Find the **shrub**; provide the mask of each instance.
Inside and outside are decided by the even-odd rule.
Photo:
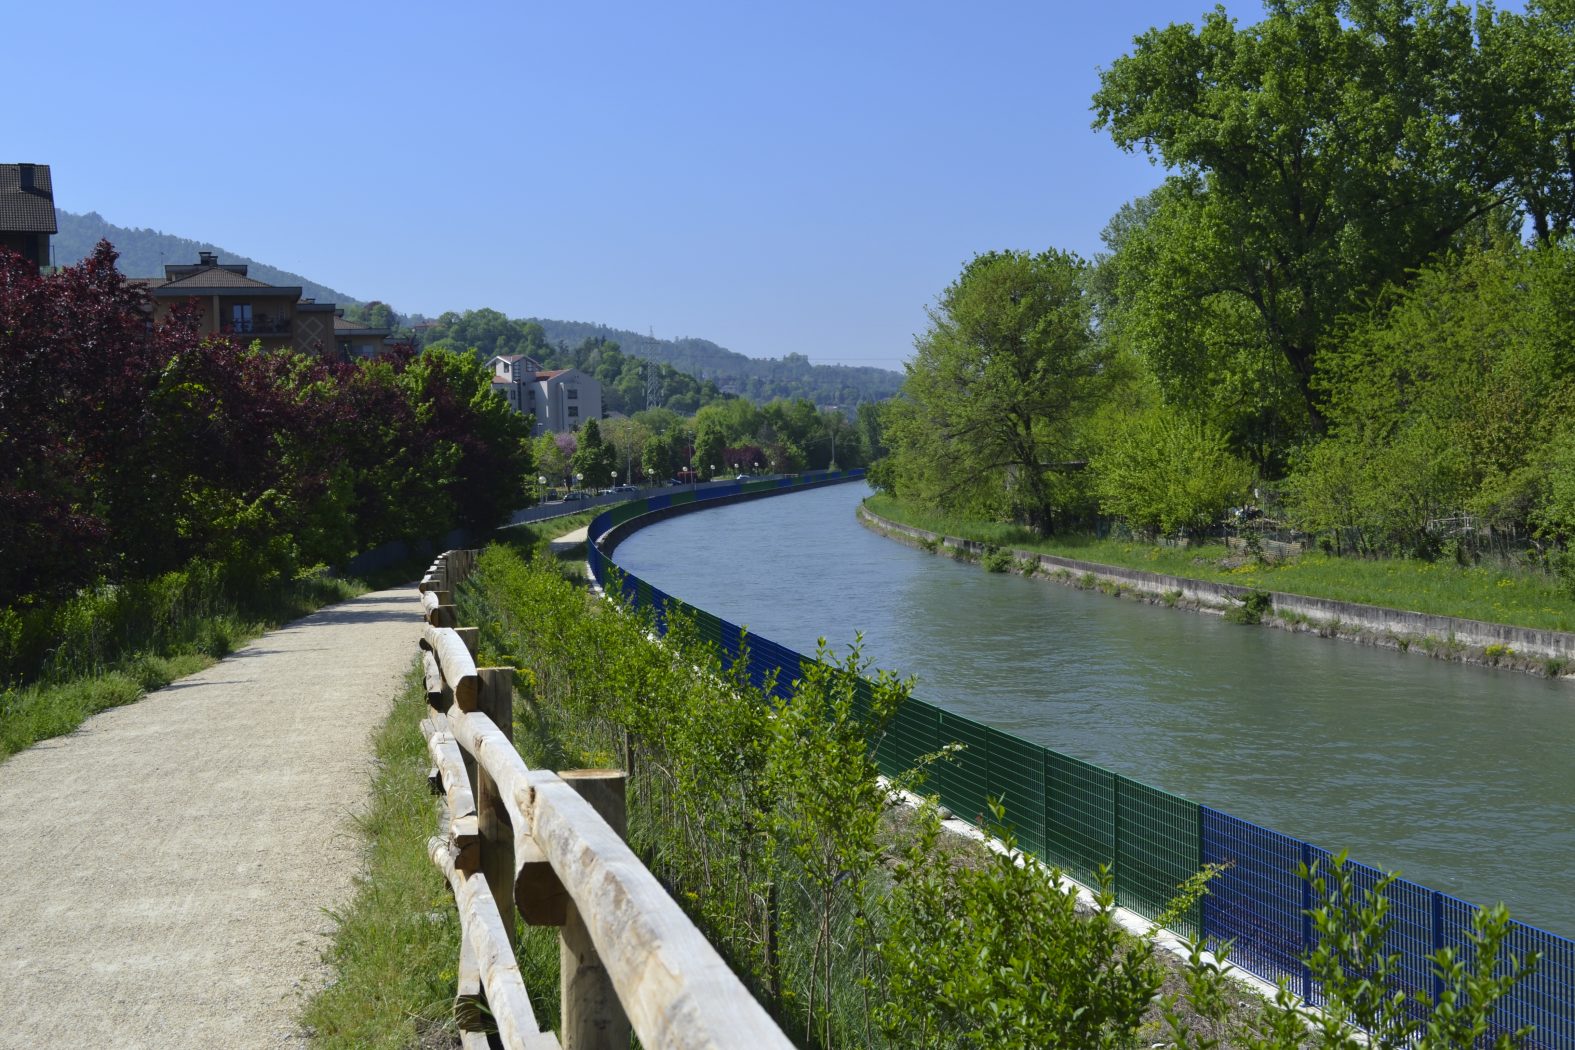
[[[1254,589],[1248,591],[1239,604],[1226,611],[1225,618],[1229,622],[1243,624],[1259,624],[1273,609],[1273,597],[1269,592]]]
[[[982,563],[987,572],[998,573],[1006,572],[1013,566],[1013,555],[1009,550],[999,547],[987,546],[982,557]]]

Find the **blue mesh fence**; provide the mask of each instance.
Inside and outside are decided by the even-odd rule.
[[[1313,946],[1312,889],[1298,875],[1299,867],[1332,862],[1324,849],[1156,789],[916,699],[908,700],[871,746],[881,772],[896,777],[950,744],[961,748],[928,768],[923,787],[965,821],[987,823],[989,799],[1000,799],[1021,846],[1088,885],[1097,883],[1101,867],[1113,873],[1118,903],[1152,919],[1164,912],[1182,883],[1206,864],[1220,867],[1202,900],[1175,922],[1179,932],[1230,948],[1230,960],[1245,971],[1272,983],[1283,981],[1315,1006],[1326,1001],[1301,960]],[[1405,880],[1394,880],[1385,891],[1391,923],[1384,950],[1399,956],[1399,982],[1416,1017],[1424,1019],[1440,988],[1430,957],[1447,946],[1471,962],[1475,906]],[[1575,941],[1514,922],[1506,951],[1521,959],[1541,953],[1536,969],[1500,1004],[1490,1036],[1534,1025],[1528,1047],[1575,1050]],[[715,645],[725,664],[732,664],[744,639],[749,680],[758,687],[773,683],[773,696],[788,701],[807,657],[684,603],[625,573],[622,590],[634,606],[653,609],[658,631],[665,631],[667,609],[681,606],[693,620],[700,636]],[[643,513],[750,491],[791,491],[847,476],[833,473],[654,496],[602,513],[590,526],[592,538]],[[1377,869],[1354,863],[1349,867],[1358,894],[1373,888],[1382,876]],[[609,561],[592,542],[586,555],[594,578],[605,586]],[[855,713],[868,716],[871,693],[867,682],[856,686]]]

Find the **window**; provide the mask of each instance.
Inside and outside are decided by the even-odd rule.
[[[572,405],[567,407],[567,414],[568,418],[577,418],[578,414],[578,407]]]
[[[566,397],[571,400],[577,399],[577,388],[571,387],[565,387]]]
[[[237,303],[231,305],[231,317],[230,330],[234,332],[245,333],[252,331],[252,307],[250,303]]]

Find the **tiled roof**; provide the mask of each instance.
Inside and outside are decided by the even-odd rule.
[[[0,164],[0,231],[23,233],[57,233],[57,226],[52,191],[52,179],[49,166],[44,164],[20,164]]]
[[[549,380],[565,373],[570,369],[560,369],[549,371],[540,371],[535,374],[536,380]]]
[[[172,290],[184,287],[222,288],[272,288],[266,283],[218,266],[212,266],[168,282],[161,287],[166,290]]]

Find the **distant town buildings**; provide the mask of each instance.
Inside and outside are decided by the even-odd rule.
[[[544,370],[539,362],[526,355],[505,355],[491,358],[486,365],[493,371],[492,390],[506,399],[514,411],[535,416],[533,435],[549,432],[558,433],[575,430],[587,419],[599,419],[602,414],[602,397],[600,383],[592,377],[575,369]]]
[[[0,165],[0,247],[17,252],[41,270],[50,265],[50,238],[58,230],[53,198],[51,170],[47,164],[15,163]]]

